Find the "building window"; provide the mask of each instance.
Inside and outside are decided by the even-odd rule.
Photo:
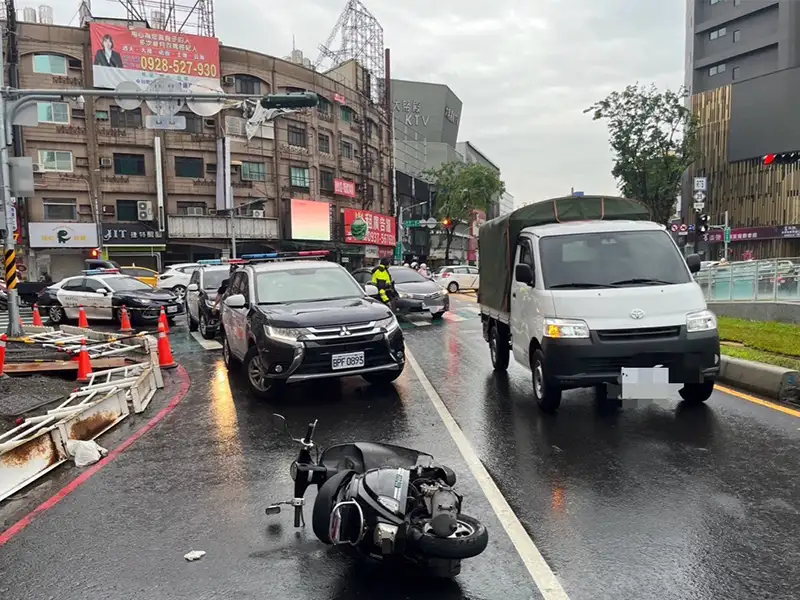
[[[143,124],[142,111],[140,107],[133,110],[124,110],[117,106],[112,106],[110,109],[110,126],[113,128],[142,128]]]
[[[741,31],[739,30],[735,30],[733,33],[733,41],[734,43],[738,43],[740,41],[741,35]]]
[[[187,112],[182,112],[178,114],[186,118],[186,127],[184,131],[187,133],[195,134],[199,134],[203,133],[204,125],[204,119],[199,115]]]
[[[237,75],[235,78],[235,93],[240,94],[251,94],[256,95],[262,93],[262,82],[257,78],[245,75]]]
[[[709,38],[710,40],[714,40],[717,39],[718,35],[718,32],[716,31],[711,31],[709,34]]]
[[[709,72],[709,76],[715,76],[722,73],[726,72],[726,63],[721,63],[721,64],[710,67]]]
[[[341,153],[343,158],[349,159],[353,159],[353,145],[348,141],[342,139],[341,148]]]
[[[43,216],[45,221],[78,221],[77,206],[77,200],[73,198],[43,198]]]
[[[346,122],[352,122],[353,118],[353,111],[348,107],[342,106],[340,110],[341,119]]]
[[[59,55],[35,54],[33,57],[33,69],[35,73],[58,75],[67,75],[68,65],[67,58]]]
[[[369,139],[373,137],[374,129],[374,123],[370,120],[366,120],[365,125],[365,131],[366,135]]]
[[[727,34],[727,30],[725,26],[721,28],[710,32],[709,35],[710,40],[714,40]]]
[[[70,116],[69,105],[65,102],[37,102],[38,116],[38,123],[70,124]]]
[[[290,167],[290,172],[291,186],[297,188],[303,188],[307,189],[310,188],[310,178],[309,169],[305,167]]]
[[[734,80],[738,80],[739,78],[739,67],[734,67],[732,70],[732,79]]]
[[[177,214],[185,216],[202,216],[206,214],[206,204],[202,202],[177,202]]]
[[[330,142],[330,138],[328,135],[320,133],[318,136],[318,140],[319,152],[330,154],[331,152]]]
[[[725,72],[726,70],[726,64],[724,63],[722,63],[717,66],[718,70],[718,74],[721,74]]]
[[[114,171],[115,175],[142,176],[146,175],[145,164],[145,157],[141,154],[131,154],[113,153],[113,159]]]
[[[335,188],[334,181],[334,173],[331,171],[323,169],[320,169],[320,190],[324,191],[333,192]]]
[[[317,111],[321,114],[328,116],[332,115],[331,114],[332,105],[331,102],[324,98],[319,96],[317,108]]]
[[[138,221],[138,201],[134,200],[126,200],[118,199],[116,203],[117,222],[130,221]]]
[[[202,158],[175,156],[175,173],[177,177],[195,178],[198,179],[203,178],[205,174],[204,169],[204,163]]]
[[[247,162],[243,162],[241,168],[241,179],[244,181],[265,181],[266,179],[265,163]]]
[[[287,128],[288,141],[288,145],[306,148],[307,144],[306,130],[304,126],[297,124],[289,124]]]
[[[69,151],[59,151],[39,150],[39,163],[45,171],[60,172],[73,172],[73,154]]]

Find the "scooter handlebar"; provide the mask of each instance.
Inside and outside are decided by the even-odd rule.
[[[317,420],[313,422],[308,424],[307,430],[303,440],[305,443],[309,443],[312,441],[313,435],[317,424]]]

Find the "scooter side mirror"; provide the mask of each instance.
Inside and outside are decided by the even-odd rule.
[[[284,433],[294,442],[294,438],[290,433],[286,419],[284,416],[276,413],[272,415],[271,425],[276,431],[280,433]]]

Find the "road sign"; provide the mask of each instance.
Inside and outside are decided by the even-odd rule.
[[[704,191],[698,190],[694,192],[693,197],[696,202],[703,202],[706,198],[706,194]]]
[[[684,223],[682,223],[679,227],[680,231],[684,232],[687,231],[688,228],[686,224]]]
[[[671,231],[673,232],[677,232],[679,228],[678,224],[672,224],[671,227]]]
[[[695,177],[694,182],[693,189],[696,191],[700,191],[707,192],[707,177]]]
[[[142,102],[142,99],[130,98],[123,98],[115,97],[114,100],[117,105],[124,110],[134,110],[140,106]],[[139,85],[132,81],[123,81],[115,87],[115,91],[124,92],[137,92],[141,91]]]
[[[730,227],[726,227],[725,229],[724,227],[724,242],[726,243],[730,243],[731,239],[731,229]]]
[[[705,202],[695,202],[693,205],[694,210],[698,211],[702,210],[705,206]]]
[[[186,130],[186,117],[177,115],[173,116],[169,116],[147,115],[145,118],[145,128],[149,129],[164,130]]]
[[[403,222],[403,227],[406,228],[415,228],[423,226],[420,220],[406,220],[404,221]]]
[[[152,99],[146,99],[145,101],[149,109],[157,115],[164,116],[170,116],[175,115],[180,111],[184,104],[184,99],[179,98],[170,100]],[[173,79],[166,77],[162,77],[154,80],[148,87],[146,91],[166,94],[181,93],[185,92],[181,83]]]
[[[438,225],[438,221],[433,217],[429,217],[424,223],[429,229],[434,229]]]

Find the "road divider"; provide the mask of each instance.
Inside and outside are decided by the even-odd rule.
[[[775,401],[800,405],[800,371],[722,355],[720,372],[718,377],[718,381],[765,397]]]

